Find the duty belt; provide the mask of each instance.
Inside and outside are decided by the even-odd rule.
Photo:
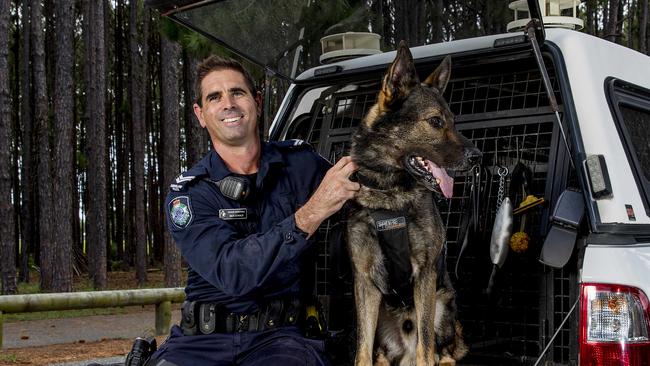
[[[257,332],[289,325],[297,325],[301,314],[301,303],[297,298],[273,300],[267,303],[257,311],[249,313],[234,313],[218,303],[208,302],[185,301],[182,305],[182,313],[181,326],[184,335],[195,335],[219,333],[252,332]]]

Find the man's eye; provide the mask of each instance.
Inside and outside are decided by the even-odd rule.
[[[441,118],[437,117],[433,117],[429,119],[429,122],[433,127],[438,128],[442,128],[443,126],[443,121]]]
[[[235,96],[243,96],[244,94],[244,92],[239,90],[238,91],[234,91],[233,94]]]
[[[213,96],[209,96],[208,99],[208,101],[213,101],[218,100],[218,96],[214,95]]]

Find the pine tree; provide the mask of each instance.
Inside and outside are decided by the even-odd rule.
[[[178,70],[178,62],[180,55],[180,49],[179,45],[165,37],[161,36],[162,101],[162,140],[164,148],[163,165],[163,180],[162,184],[165,189],[180,172],[179,153],[179,119]],[[170,287],[179,286],[181,282],[180,275],[181,260],[179,251],[172,239],[168,231],[164,233],[164,258],[165,284]]]
[[[0,0],[0,195],[0,220],[2,224],[0,228],[0,277],[2,294],[12,294],[16,292],[16,282],[14,216],[14,211],[12,195],[11,138],[12,134],[11,121],[9,79],[9,24],[10,0]]]

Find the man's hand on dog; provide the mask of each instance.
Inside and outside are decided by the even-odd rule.
[[[338,161],[333,167],[329,169],[319,186],[312,196],[295,214],[295,218],[296,226],[311,236],[322,222],[341,208],[346,201],[353,198],[359,190],[360,186],[357,182],[353,182],[349,180],[350,175],[358,169],[357,165],[353,162],[349,156],[345,156]]]

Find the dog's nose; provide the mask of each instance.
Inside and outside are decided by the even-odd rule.
[[[468,162],[470,165],[474,165],[480,162],[482,155],[481,151],[477,148],[475,147],[465,148],[465,157]]]

